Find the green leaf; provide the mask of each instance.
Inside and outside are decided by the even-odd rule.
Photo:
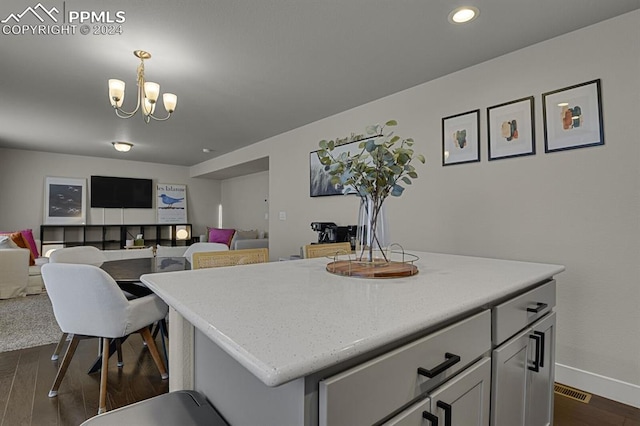
[[[335,144],[334,140],[330,140],[328,144],[329,150],[333,150],[335,148]]]
[[[396,135],[396,136],[393,137],[390,141],[391,144],[393,144],[397,142],[399,139],[400,141],[400,137]]]
[[[322,140],[319,142],[319,146],[324,149],[327,149],[328,145],[327,141],[326,140]]]
[[[397,185],[394,185],[391,191],[391,195],[396,197],[401,196],[404,190],[405,189],[401,186],[396,184]]]
[[[370,135],[377,134],[377,125],[370,125],[366,127],[366,133]]]
[[[412,182],[408,177],[404,177],[403,176],[402,181],[408,185],[411,185],[412,183]]]
[[[416,172],[411,172],[407,174],[409,175],[408,176],[414,179],[416,179],[418,176]]]
[[[371,139],[367,141],[366,144],[365,148],[367,152],[371,153],[375,149],[376,145],[374,140],[372,139]]]
[[[390,120],[385,123],[385,126],[396,126],[398,124],[396,120]]]
[[[424,156],[425,155],[420,154],[415,157],[420,161],[420,162],[424,164],[426,160]]]

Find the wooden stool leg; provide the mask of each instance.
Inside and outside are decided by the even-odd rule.
[[[68,335],[68,333],[63,333],[51,357],[52,362],[53,361],[58,360],[60,352],[61,352],[63,346],[67,339]]]
[[[117,364],[118,368],[122,368],[124,364],[123,361],[122,350],[121,343],[121,339],[116,339],[116,348],[117,352],[118,360]]]
[[[53,397],[57,396],[59,387],[66,372],[79,342],[79,338],[74,335],[66,351],[59,369],[51,389],[48,395],[49,397]]]
[[[148,327],[146,327],[138,331],[141,335],[146,343],[149,350],[156,365],[161,374],[161,378],[164,380],[168,378],[168,374],[165,367],[164,363],[160,355],[157,347],[151,335],[151,333]]]
[[[102,353],[102,360],[101,373],[100,388],[99,405],[98,414],[106,412],[106,404],[107,384],[108,370],[109,348],[109,338],[103,338]]]

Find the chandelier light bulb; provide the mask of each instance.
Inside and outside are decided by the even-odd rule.
[[[177,104],[177,97],[175,94],[171,93],[167,93],[163,94],[163,103],[166,111],[170,114],[174,112]]]
[[[109,85],[109,96],[111,104],[115,107],[120,107],[123,103],[125,88],[125,82],[117,79],[109,79],[108,83]]]
[[[145,96],[151,103],[155,103],[157,100],[159,95],[160,89],[160,85],[154,82],[145,82],[144,85],[144,91]]]

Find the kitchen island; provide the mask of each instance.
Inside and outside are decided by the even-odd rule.
[[[292,425],[339,424],[340,415],[336,416],[334,396],[342,395],[341,383],[348,383],[341,377],[364,368],[365,372],[356,374],[357,380],[377,368],[382,357],[405,352],[422,339],[441,336],[441,342],[455,341],[467,355],[458,360],[447,357],[450,351],[426,355],[425,367],[430,366],[432,357],[457,365],[428,378],[416,373],[411,395],[401,397],[401,402],[387,402],[383,391],[380,396],[386,402],[376,402],[366,421],[372,423],[394,419],[400,411],[421,400],[431,391],[483,359],[489,359],[497,344],[491,340],[495,307],[551,282],[553,277],[564,270],[564,266],[429,253],[414,252],[419,258],[417,276],[393,279],[364,279],[343,277],[326,272],[325,267],[330,260],[324,258],[144,275],[141,280],[170,306],[170,389],[199,389],[231,424]],[[370,388],[385,387],[385,383],[369,384],[365,379],[365,388],[353,394],[353,409],[358,410],[358,400],[371,401]],[[526,304],[539,303],[538,312],[528,312],[526,305],[522,310],[527,319],[532,321],[550,312],[551,304],[527,299]]]

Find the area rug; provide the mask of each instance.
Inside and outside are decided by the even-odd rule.
[[[50,300],[47,294],[41,294],[4,300],[0,300],[0,353],[58,342],[62,334],[55,319]]]

